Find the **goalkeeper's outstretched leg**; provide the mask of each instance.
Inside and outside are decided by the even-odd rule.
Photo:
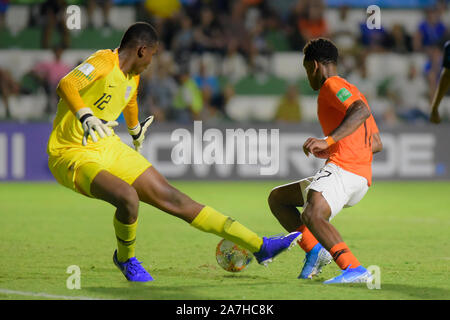
[[[259,263],[264,264],[271,261],[274,257],[295,243],[301,236],[301,232],[295,232],[291,233],[285,237],[271,238],[262,238],[252,231],[230,217],[226,216],[212,208],[206,205],[200,204],[169,184],[167,180],[152,166],[139,176],[132,185],[136,190],[140,200],[156,207],[187,222],[192,226],[202,231],[212,233],[236,243],[252,252],[255,256]]]

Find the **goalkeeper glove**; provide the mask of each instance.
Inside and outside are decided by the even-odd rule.
[[[148,128],[153,121],[154,117],[152,116],[148,116],[143,122],[139,123],[133,128],[128,128],[128,132],[129,132],[133,139],[133,143],[135,147],[135,150],[140,153],[142,148],[142,146],[145,136],[145,134]]]
[[[107,121],[101,120],[93,115],[92,109],[88,108],[82,108],[76,113],[76,117],[80,120],[84,132],[82,141],[82,145],[85,146],[87,145],[88,138],[90,135],[94,143],[98,141],[97,134],[98,134],[100,138],[104,138],[107,136],[111,136],[112,134],[110,127],[114,127],[118,125],[118,122],[114,121]]]

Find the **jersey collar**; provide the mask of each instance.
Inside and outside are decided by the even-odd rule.
[[[120,72],[120,73],[123,77],[126,81],[127,80],[131,77],[129,77],[123,73],[123,72],[120,68],[119,56],[118,49],[119,48],[117,48],[113,50],[114,58],[115,56],[114,60],[115,66],[116,64],[118,68]]]

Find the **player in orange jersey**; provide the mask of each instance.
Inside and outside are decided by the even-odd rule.
[[[310,41],[305,47],[303,65],[306,70],[310,85],[315,91],[319,90],[318,101],[318,117],[325,138],[308,138],[303,146],[304,153],[326,160],[325,166],[312,177],[274,188],[271,192],[268,200],[271,211],[285,229],[289,231],[301,231],[303,236],[299,244],[306,253],[306,259],[299,278],[309,279],[319,273],[323,267],[333,259],[344,272],[340,275],[324,283],[366,282],[371,280],[371,275],[358,261],[344,242],[338,231],[330,222],[342,208],[352,206],[359,202],[367,192],[372,180],[371,166],[373,153],[381,151],[382,145],[378,130],[366,98],[356,87],[337,75],[338,48],[328,39],[319,38]],[[304,207],[301,215],[297,207]]]

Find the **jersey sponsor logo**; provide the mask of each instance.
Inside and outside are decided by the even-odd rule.
[[[345,102],[352,94],[345,88],[343,88],[339,90],[336,95],[341,102]]]
[[[86,76],[88,76],[94,71],[95,67],[88,63],[84,63],[84,64],[77,68],[80,72],[81,72]]]

